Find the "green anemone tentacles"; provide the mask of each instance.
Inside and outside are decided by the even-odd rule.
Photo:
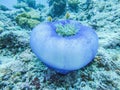
[[[60,24],[56,26],[56,30],[57,34],[64,37],[65,36],[70,36],[75,35],[78,31],[78,29],[74,27],[76,26],[74,25],[68,24],[64,25]]]

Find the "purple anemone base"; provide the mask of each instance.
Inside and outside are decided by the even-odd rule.
[[[85,66],[90,62],[92,61],[95,56],[97,52],[98,46],[98,37],[96,33],[95,34],[95,30],[87,26],[85,26],[81,24],[77,21],[71,20],[64,20],[60,21],[52,22],[42,23],[35,27],[31,33],[30,41],[30,45],[32,49],[32,50],[39,59],[46,65],[51,68],[52,68],[56,71],[60,73],[65,74],[71,71],[79,69]],[[61,36],[56,33],[56,25],[58,25],[60,24],[64,25],[69,24],[73,25],[73,23],[78,30],[79,30],[76,34],[72,36],[64,37]]]

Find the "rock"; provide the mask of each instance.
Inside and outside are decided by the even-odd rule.
[[[58,0],[49,0],[49,4],[50,8],[49,12],[50,16],[54,17],[62,15],[65,11],[66,5],[66,1],[64,0],[60,0],[58,3]]]
[[[4,28],[4,23],[0,21],[0,33],[3,32]]]
[[[40,16],[39,12],[37,12],[33,10],[29,12],[24,12],[20,14],[16,17],[16,21],[18,24],[19,25],[22,27],[28,27],[32,29],[33,27],[40,23],[39,18],[40,20]]]
[[[36,1],[34,0],[26,0],[26,4],[27,3],[29,7],[35,8],[36,6]]]
[[[22,2],[20,3],[16,3],[18,4],[14,5],[14,8],[19,9],[23,8],[25,11],[30,11],[32,9],[29,7],[28,6],[26,3]]]
[[[9,10],[6,6],[2,5],[0,5],[0,10],[6,11]]]
[[[4,29],[1,27],[0,28],[0,33],[3,32]]]
[[[22,2],[26,3],[29,7],[35,8],[36,6],[36,0],[18,0],[18,3],[24,3]]]
[[[40,12],[33,10],[32,10],[26,14],[28,15],[33,19],[40,20]]]
[[[0,21],[0,27],[3,27],[4,25],[4,23]]]
[[[31,19],[27,21],[27,23],[30,28],[34,28],[36,25],[40,23],[38,20]]]
[[[78,12],[77,11],[79,7],[79,2],[80,4],[79,0],[68,0],[68,5],[70,9],[70,10],[74,11]]]
[[[26,49],[29,45],[29,36],[26,32],[25,34],[25,31],[12,31],[14,32],[10,31],[11,32],[7,31],[0,34],[0,49],[8,49],[6,50],[13,52],[11,53],[15,54],[24,50],[25,50],[25,47]]]

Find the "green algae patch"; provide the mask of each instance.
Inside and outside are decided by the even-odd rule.
[[[40,23],[38,20],[35,20],[31,19],[27,21],[28,26],[31,28],[35,27],[36,25]]]
[[[18,25],[22,27],[27,27],[32,29],[34,27],[41,22],[39,21],[40,17],[40,14],[34,11],[29,11],[31,12],[24,12],[20,14],[17,16],[16,15],[16,19],[15,19]]]
[[[32,10],[29,12],[27,12],[27,15],[30,15],[32,19],[36,19],[39,20],[40,18],[40,13],[38,11]]]

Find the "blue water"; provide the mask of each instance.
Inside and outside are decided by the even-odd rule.
[[[17,0],[0,0],[0,4],[5,6],[9,8],[9,9],[13,9],[13,4],[14,6],[17,2]]]
[[[0,4],[5,6],[10,9],[14,9],[13,6],[14,5],[17,3],[17,0],[0,0]],[[47,0],[36,0],[36,4],[42,4],[46,6],[47,6]]]

